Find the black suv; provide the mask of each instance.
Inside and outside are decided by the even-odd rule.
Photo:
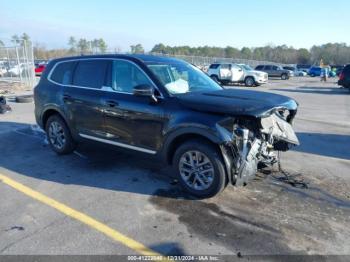
[[[299,143],[291,125],[297,110],[297,102],[287,97],[270,93],[244,90],[224,89],[200,70],[190,64],[176,59],[144,55],[101,55],[64,58],[53,60],[49,63],[34,91],[35,103],[35,112],[37,123],[45,130],[52,149],[59,154],[72,153],[78,142],[91,140],[145,153],[159,157],[166,163],[172,165],[179,180],[186,190],[199,197],[209,197],[218,193],[229,183],[239,186],[244,185],[256,175],[258,164],[271,165],[277,161],[274,150],[286,150]]]
[[[343,86],[341,87],[349,88],[349,92],[350,90],[350,64],[349,64],[344,67],[344,69],[340,72],[339,76],[338,85]]]

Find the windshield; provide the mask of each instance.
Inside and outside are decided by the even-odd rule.
[[[241,66],[244,70],[248,71],[252,71],[253,70],[249,65],[241,64],[242,65],[238,65]]]
[[[171,94],[181,94],[190,92],[207,91],[211,91],[220,90],[223,88],[219,85],[199,69],[195,67],[190,64],[183,62],[157,63],[152,62],[147,64],[148,67]]]

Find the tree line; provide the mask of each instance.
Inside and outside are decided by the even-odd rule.
[[[276,62],[286,64],[318,64],[322,59],[325,64],[337,64],[341,65],[350,63],[350,46],[344,43],[329,43],[322,45],[313,45],[310,49],[302,48],[298,49],[284,45],[275,46],[271,45],[267,45],[262,47],[244,47],[240,49],[231,46],[223,47],[218,47],[202,46],[198,47],[182,46],[171,46],[160,43],[154,46],[150,52],[171,55],[178,55],[197,56],[226,58],[245,59]],[[43,45],[37,43],[33,45],[35,59],[47,59],[71,55],[102,53],[108,52],[108,46],[103,38],[90,39],[71,37],[67,40],[67,48],[53,49],[48,49]],[[11,42],[18,45],[22,45],[26,41],[30,41],[30,36],[24,32],[22,35],[12,35]],[[144,48],[141,43],[130,46],[130,53],[146,53]],[[4,42],[0,41],[0,46],[4,46]],[[113,50],[117,52],[121,50]]]
[[[89,40],[84,38],[78,39],[72,36],[68,38],[67,44],[68,48],[52,49],[48,49],[44,46],[36,43],[33,47],[34,55],[35,59],[48,59],[72,55],[84,55],[89,54],[106,53],[108,46],[103,38],[98,38]]]
[[[284,45],[277,46],[269,45],[262,47],[253,47],[255,48],[244,47],[240,49],[229,46],[223,48],[221,47],[214,47],[204,46],[200,47],[180,46],[169,46],[161,43],[155,45],[150,52],[174,55],[203,56],[207,57],[232,58],[240,59],[261,60],[269,61],[287,64],[318,64],[322,59],[325,64],[337,64],[342,65],[350,62],[350,47],[344,43],[329,43],[322,45],[313,45],[310,49],[302,48],[298,49]]]

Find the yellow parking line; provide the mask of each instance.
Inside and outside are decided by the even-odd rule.
[[[138,253],[142,255],[151,256],[162,256],[162,255],[148,248],[141,243],[130,238],[100,222],[89,216],[53,199],[42,194],[0,173],[0,181],[21,192],[32,198],[37,200],[59,211],[64,214],[81,222],[103,233],[114,240],[132,249]]]

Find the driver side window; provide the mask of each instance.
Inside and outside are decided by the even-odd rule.
[[[142,71],[137,67],[133,64],[127,61],[118,60],[114,60],[112,67],[112,86],[113,90],[120,92],[128,93],[132,94],[135,86],[146,84],[147,85],[152,86],[152,84],[143,71]]]

